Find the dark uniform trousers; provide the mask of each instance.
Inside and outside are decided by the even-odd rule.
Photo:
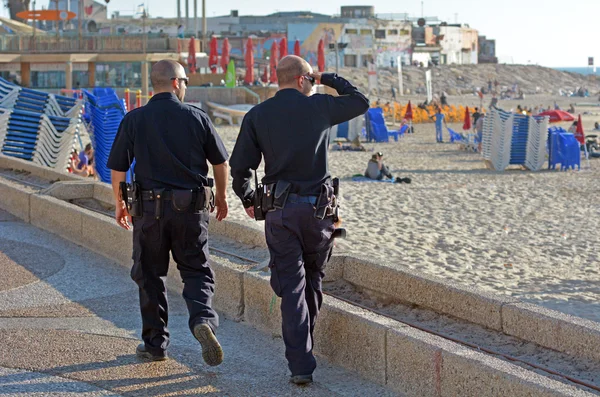
[[[316,361],[313,355],[313,334],[318,314],[323,300],[322,287],[325,266],[330,257],[333,244],[332,235],[334,228],[332,217],[319,220],[314,217],[314,209],[311,203],[298,203],[289,199],[284,209],[272,211],[266,214],[265,230],[266,240],[270,253],[271,285],[277,296],[281,297],[282,331],[286,350],[285,353],[292,376],[312,374],[316,367]]]
[[[174,212],[168,200],[164,206],[162,218],[157,220],[154,215],[154,202],[143,202],[153,210],[146,213],[141,217],[133,218],[133,256],[134,264],[130,276],[138,284],[142,321],[142,338],[147,348],[151,353],[156,354],[167,349],[169,343],[168,320],[168,308],[166,282],[169,262],[169,252],[171,252],[179,270],[184,284],[183,294],[189,313],[189,326],[191,331],[197,323],[207,323],[215,333],[218,326],[218,315],[212,308],[212,300],[214,293],[214,274],[208,263],[209,254],[208,243],[208,227],[209,215],[207,210],[197,214]]]

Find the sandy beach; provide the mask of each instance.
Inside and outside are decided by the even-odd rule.
[[[514,167],[504,172],[488,171],[479,154],[460,150],[456,144],[435,144],[434,124],[415,125],[415,134],[406,136],[398,142],[365,144],[369,151],[383,151],[385,162],[396,176],[411,177],[412,184],[366,183],[352,182],[351,175],[363,173],[372,152],[330,152],[329,162],[332,175],[340,178],[343,225],[348,231],[348,239],[337,242],[336,253],[365,256],[390,266],[417,269],[425,273],[502,294],[600,322],[598,296],[600,289],[600,235],[600,208],[597,196],[600,173],[600,159],[590,159],[590,166],[582,159],[582,171],[543,171],[535,173]],[[562,108],[578,101],[573,98],[533,97],[523,101],[499,102],[505,110],[521,105],[550,104],[556,99]],[[264,225],[248,218],[235,194],[229,189],[230,218],[261,229]],[[219,132],[230,152],[233,148],[239,129],[235,127],[218,127]],[[585,132],[591,131],[594,121],[600,121],[600,108],[585,108],[577,111],[592,113],[584,116]],[[477,97],[449,97],[450,103],[472,105],[479,103]],[[462,124],[450,125],[454,130],[462,130]]]

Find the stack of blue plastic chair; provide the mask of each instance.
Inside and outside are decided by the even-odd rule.
[[[123,103],[118,97],[113,89],[107,88],[96,88],[92,93],[88,91],[84,91],[84,98],[86,102],[86,112],[85,117],[90,124],[90,133],[95,153],[95,165],[98,176],[104,182],[110,183],[111,180],[110,171],[107,167],[107,161],[121,121],[126,113]]]
[[[529,127],[529,117],[521,114],[515,114],[513,121],[513,132],[511,140],[511,152],[510,165],[525,165],[527,153],[527,146]]]
[[[575,138],[574,134],[568,132],[562,128],[558,127],[550,127],[548,130],[548,144],[549,162],[548,169],[556,169],[557,164],[560,164],[560,170],[567,170],[571,168],[575,169],[575,165],[580,170],[580,161],[581,157],[580,144]]]

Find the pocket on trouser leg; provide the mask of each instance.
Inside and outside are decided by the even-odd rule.
[[[275,266],[271,266],[270,269],[270,284],[273,290],[278,297],[282,297],[282,290],[280,281]]]

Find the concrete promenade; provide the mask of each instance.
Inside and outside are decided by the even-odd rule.
[[[288,372],[281,339],[259,331],[248,325],[223,318],[218,334],[225,351],[225,361],[220,367],[208,367],[202,361],[200,347],[188,330],[185,303],[174,286],[170,286],[170,328],[172,339],[169,361],[154,363],[141,363],[135,355],[140,329],[137,289],[126,268],[82,247],[21,221],[4,211],[0,211],[0,337],[3,343],[0,358],[0,396],[42,395],[47,396],[305,396],[388,396],[397,395],[319,358],[314,385],[299,387],[288,383]]]

